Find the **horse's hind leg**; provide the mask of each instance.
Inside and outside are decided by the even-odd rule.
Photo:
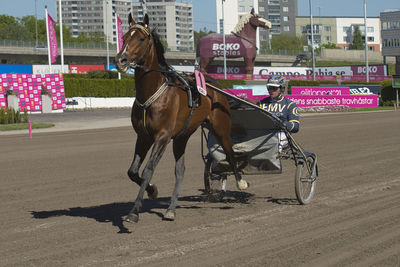
[[[140,186],[143,182],[143,179],[139,177],[139,170],[142,163],[146,156],[146,155],[152,144],[152,142],[138,136],[136,143],[134,157],[131,165],[128,171],[128,175],[131,180]],[[158,195],[158,191],[157,187],[153,184],[153,185],[149,184],[146,188],[147,193],[150,199],[156,199]]]
[[[217,139],[222,147],[226,155],[226,158],[232,169],[234,173],[237,184],[237,188],[240,190],[244,190],[248,188],[249,184],[248,182],[243,179],[237,169],[236,162],[234,158],[234,152],[232,148],[232,145],[230,136],[221,137],[221,140],[218,140],[218,136]]]
[[[243,179],[237,169],[236,162],[234,158],[234,153],[231,140],[230,133],[231,128],[229,123],[231,118],[225,118],[217,116],[226,113],[222,112],[221,114],[215,114],[215,118],[212,122],[212,132],[216,138],[218,142],[222,147],[226,155],[226,159],[230,165],[234,173],[237,184],[237,188],[240,190],[244,190],[248,188],[249,184]]]
[[[133,209],[129,213],[124,219],[129,222],[137,222],[139,218],[139,212],[141,208],[144,192],[149,184],[153,175],[155,169],[164,152],[167,145],[171,137],[166,135],[156,139],[149,159],[142,173],[142,178],[143,180],[137,197]]]
[[[164,219],[169,220],[174,220],[175,218],[175,211],[177,203],[180,186],[183,180],[185,168],[184,163],[184,156],[185,150],[189,136],[184,136],[186,137],[181,137],[174,140],[173,145],[173,151],[176,163],[175,168],[175,176],[176,178],[174,190],[172,195],[170,204],[164,217]]]

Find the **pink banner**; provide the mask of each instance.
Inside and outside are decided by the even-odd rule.
[[[378,107],[378,95],[354,95],[324,96],[317,96],[295,95],[286,95],[287,98],[295,102],[298,107],[324,106],[347,106],[356,108],[365,107]]]
[[[378,107],[378,95],[325,95],[321,96],[301,95],[283,95],[287,98],[293,101],[300,107],[323,106],[347,106],[356,108],[365,107]],[[229,89],[225,91],[240,98],[256,103],[269,95],[253,95],[252,89]]]
[[[369,71],[369,76],[386,76],[387,74],[386,69],[386,65],[369,65],[368,69]],[[351,70],[354,76],[361,76],[359,75],[365,76],[366,74],[366,66],[351,66]]]
[[[7,105],[6,94],[5,89],[6,91],[6,86],[5,88],[3,81],[2,83],[2,79],[3,75],[5,76],[5,73],[4,75],[3,73],[0,77],[0,108],[5,108]]]
[[[41,96],[42,86],[46,86],[46,89],[51,92],[52,104],[52,109],[63,109],[66,107],[65,102],[65,94],[62,73],[58,74],[42,74],[38,75],[24,74],[2,74],[0,77],[0,107],[6,107],[7,105],[5,99],[5,89],[10,89],[17,93],[18,95],[20,110],[35,111],[40,111],[42,108],[42,98]]]
[[[51,63],[55,63],[58,56],[58,48],[56,36],[56,33],[54,29],[55,22],[49,14],[48,15],[48,19],[47,32],[49,36],[49,41],[50,53]]]
[[[349,95],[350,93],[350,88],[348,87],[291,87],[291,94],[294,95],[303,95],[316,96],[331,95],[335,96],[340,95]]]
[[[123,43],[123,36],[122,25],[122,21],[117,15],[117,31],[118,43],[117,41],[118,49],[117,47],[118,52],[122,49]]]

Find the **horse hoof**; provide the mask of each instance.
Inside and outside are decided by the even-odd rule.
[[[250,185],[248,182],[243,179],[241,179],[238,183],[237,181],[237,186],[239,190],[246,190]]]
[[[124,216],[124,221],[131,223],[137,223],[139,219],[139,216],[136,214],[128,214],[125,218]]]
[[[152,188],[148,191],[147,192],[148,196],[150,200],[154,200],[157,199],[158,195],[158,189],[155,184],[150,184],[149,187]]]
[[[166,214],[165,214],[163,219],[169,221],[174,221],[175,217],[175,211],[169,210],[167,210]]]

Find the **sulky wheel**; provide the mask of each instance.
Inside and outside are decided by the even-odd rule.
[[[212,163],[212,159],[207,159],[205,166],[204,175],[204,179],[205,193],[207,194],[209,202],[217,202],[222,201],[226,191],[226,176],[224,175],[217,175],[212,173],[211,167]]]
[[[315,193],[316,187],[316,180],[315,178],[311,178],[311,172],[312,168],[313,162],[314,161],[312,157],[307,157],[307,158],[306,162],[299,162],[297,166],[295,178],[295,188],[296,196],[301,205],[305,205],[310,203]],[[308,169],[305,164],[306,164],[310,167]]]

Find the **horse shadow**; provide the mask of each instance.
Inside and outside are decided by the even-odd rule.
[[[124,226],[124,222],[123,217],[127,215],[134,205],[134,202],[116,202],[114,203],[85,207],[75,207],[57,210],[37,211],[30,211],[31,215],[36,219],[47,219],[53,217],[65,216],[78,217],[93,219],[101,223],[110,223],[119,229],[118,233],[132,233],[128,228]],[[167,209],[169,205],[170,197],[163,197],[155,200],[144,199],[141,213],[147,213],[154,214],[163,219],[164,215],[155,209]],[[198,190],[203,192],[201,195],[185,196],[179,198],[179,202],[183,203],[176,208],[180,209],[200,209],[205,207],[197,205],[195,203],[208,202],[207,196],[203,190]],[[241,192],[227,192],[226,198],[218,203],[224,204],[233,203],[246,203],[249,198],[253,196],[252,194]],[[216,207],[212,207],[210,208],[224,210],[234,208],[226,205]],[[194,203],[195,204],[190,205],[185,204],[184,202]]]

